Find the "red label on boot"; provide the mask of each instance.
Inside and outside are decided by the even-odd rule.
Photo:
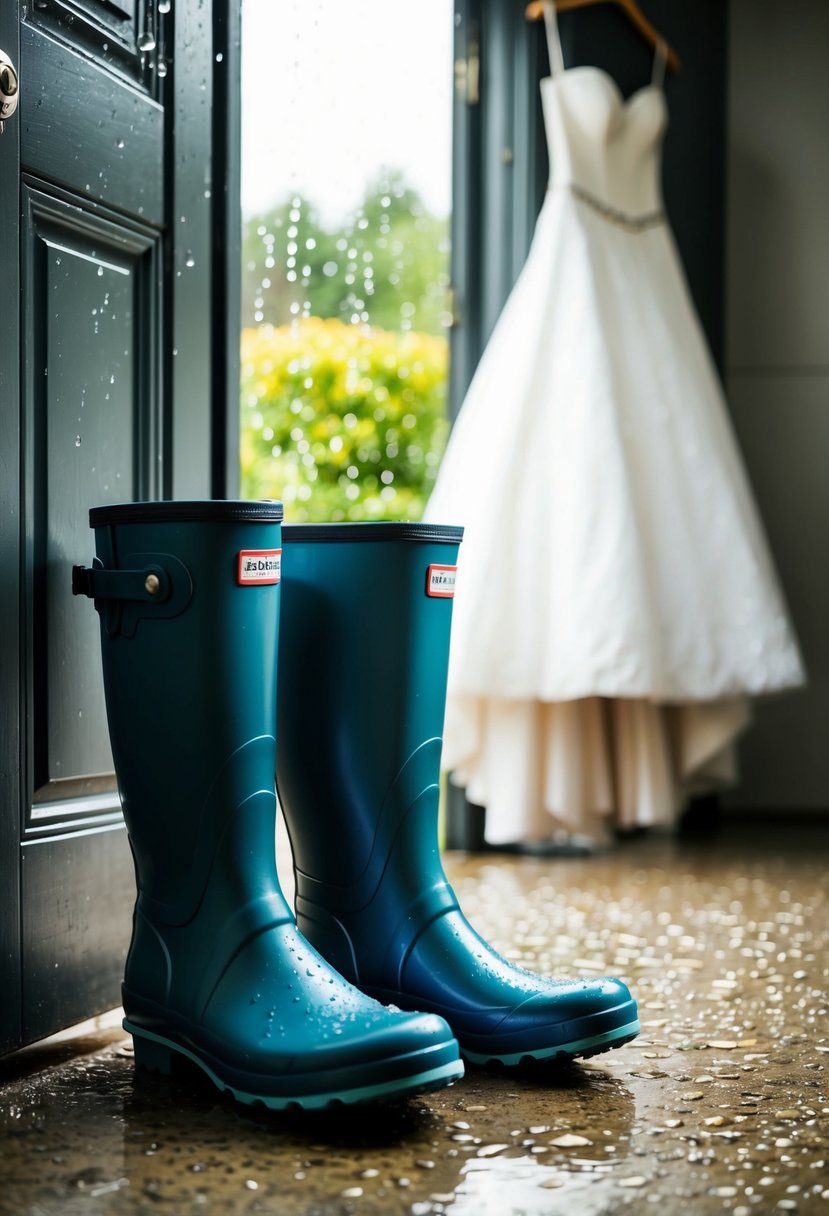
[[[426,581],[426,594],[431,597],[446,598],[454,598],[457,566],[441,565],[433,565],[428,566]]]
[[[238,567],[237,580],[240,585],[266,585],[280,583],[282,549],[272,549],[270,550],[242,550],[238,556]]]

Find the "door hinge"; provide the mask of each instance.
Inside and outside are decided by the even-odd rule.
[[[470,106],[478,105],[480,98],[480,29],[478,21],[470,21],[468,28],[466,56],[455,60],[455,86],[457,94]]]
[[[455,287],[451,286],[446,290],[446,310],[448,318],[448,323],[447,328],[454,329],[458,328],[462,323],[463,319],[459,303],[458,293]]]

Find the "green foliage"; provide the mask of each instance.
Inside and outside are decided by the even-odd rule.
[[[261,325],[242,331],[242,493],[249,498],[279,498],[285,503],[286,519],[297,521],[419,519],[434,481],[447,434],[446,410],[447,338],[420,332],[399,332],[336,320],[307,317],[282,326]]]
[[[304,521],[420,518],[433,483],[446,438],[448,220],[430,215],[418,194],[397,175],[389,174],[371,184],[353,218],[336,229],[324,226],[306,201],[296,197],[245,223],[243,253],[242,491],[246,497],[282,498],[288,519]]]
[[[448,261],[448,219],[429,214],[417,192],[405,184],[399,174],[389,174],[371,184],[353,219],[336,229],[321,224],[312,206],[300,197],[287,200],[266,214],[246,220],[243,237],[243,327],[261,323],[280,326],[300,316],[333,317],[390,329],[441,334],[447,325]]]

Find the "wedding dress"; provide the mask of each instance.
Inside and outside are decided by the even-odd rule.
[[[451,436],[425,518],[465,526],[456,589],[443,762],[473,802],[487,807],[486,836],[491,843],[542,840],[559,829],[601,840],[607,828],[671,822],[688,794],[734,778],[733,742],[748,720],[747,695],[770,693],[803,682],[799,652],[728,417],[722,390],[691,301],[660,195],[661,145],[668,115],[661,80],[665,62],[658,52],[652,81],[624,101],[613,79],[597,67],[564,68],[553,5],[544,6],[552,75],[540,83],[552,174],[527,261],[486,348]]]

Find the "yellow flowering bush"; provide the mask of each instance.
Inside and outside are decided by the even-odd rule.
[[[447,340],[442,336],[349,324],[334,318],[307,317],[282,326],[260,325],[242,331],[241,448],[242,492],[246,498],[275,498],[284,501],[286,519],[298,522],[353,520],[419,519],[429,495],[446,441]]]

